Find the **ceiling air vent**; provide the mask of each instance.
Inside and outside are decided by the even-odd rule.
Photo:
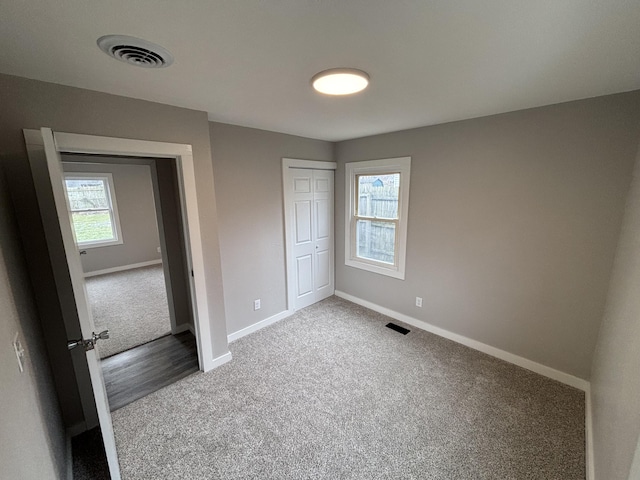
[[[173,63],[173,57],[167,50],[160,46],[144,40],[133,37],[120,35],[108,35],[98,38],[97,43],[102,51],[118,60],[137,66],[147,68],[161,68],[169,66]]]

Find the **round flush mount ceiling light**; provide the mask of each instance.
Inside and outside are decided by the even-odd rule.
[[[98,39],[97,43],[100,49],[108,55],[118,60],[137,66],[147,68],[161,68],[169,66],[173,63],[173,57],[167,50],[160,46],[148,41],[134,37],[122,35],[106,35]]]
[[[329,95],[347,95],[359,92],[365,89],[369,83],[369,75],[365,72],[360,70],[347,68],[336,68],[320,72],[312,77],[311,82],[314,89],[321,93]]]

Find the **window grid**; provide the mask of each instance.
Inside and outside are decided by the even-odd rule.
[[[355,174],[354,197],[354,207],[352,217],[352,237],[355,243],[354,252],[359,260],[374,264],[383,263],[389,265],[398,266],[398,252],[399,216],[401,210],[400,199],[400,190],[402,187],[402,176],[400,172],[379,171],[381,172],[369,172],[365,174]],[[397,205],[395,209],[396,213],[395,217],[387,216],[379,216],[374,214],[368,215],[361,213],[361,198],[368,198],[367,206],[364,210],[373,210],[371,200],[372,194],[368,193],[362,194],[360,187],[362,177],[384,177],[390,175],[397,175],[399,187],[398,192],[395,196],[395,201]],[[393,261],[386,261],[359,255],[359,236],[358,227],[361,222],[368,222],[371,224],[375,223],[385,225],[392,225],[393,231]]]
[[[112,174],[94,174],[67,172],[65,176],[65,190],[67,194],[69,213],[76,241],[79,247],[88,248],[123,244],[113,186]],[[97,223],[80,225],[79,221],[83,216],[98,215],[102,212],[106,214],[108,220]],[[79,192],[79,185],[70,186],[81,181],[96,185],[94,189],[96,195],[85,195],[90,189]],[[91,235],[95,238],[82,240]],[[88,206],[82,208],[83,203]],[[91,230],[90,234],[85,230]]]
[[[406,252],[406,243],[410,157],[346,163],[347,210],[346,215],[345,264],[354,267],[404,280]]]

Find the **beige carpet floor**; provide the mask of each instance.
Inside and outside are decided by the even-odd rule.
[[[197,373],[112,413],[123,479],[496,479],[581,480],[585,478],[584,393],[536,374],[415,328],[406,337],[385,327],[390,319],[351,303],[333,297],[296,313],[291,317],[230,344],[234,360],[207,374]]]
[[[97,332],[108,329],[111,337],[104,341],[99,341],[97,349],[102,359],[171,333],[170,319],[162,264],[86,278],[86,288]]]

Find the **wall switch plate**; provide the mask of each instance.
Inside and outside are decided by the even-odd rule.
[[[25,352],[23,347],[19,339],[19,333],[17,332],[14,337],[14,339],[12,343],[17,359],[20,371],[22,373],[24,372],[24,368]]]
[[[420,297],[416,297],[416,306],[418,307],[422,307],[422,300],[424,300]]]
[[[261,307],[261,301],[260,299],[256,299],[255,301],[254,299],[254,311],[259,310]]]
[[[161,247],[157,247],[157,253],[161,253]]]

